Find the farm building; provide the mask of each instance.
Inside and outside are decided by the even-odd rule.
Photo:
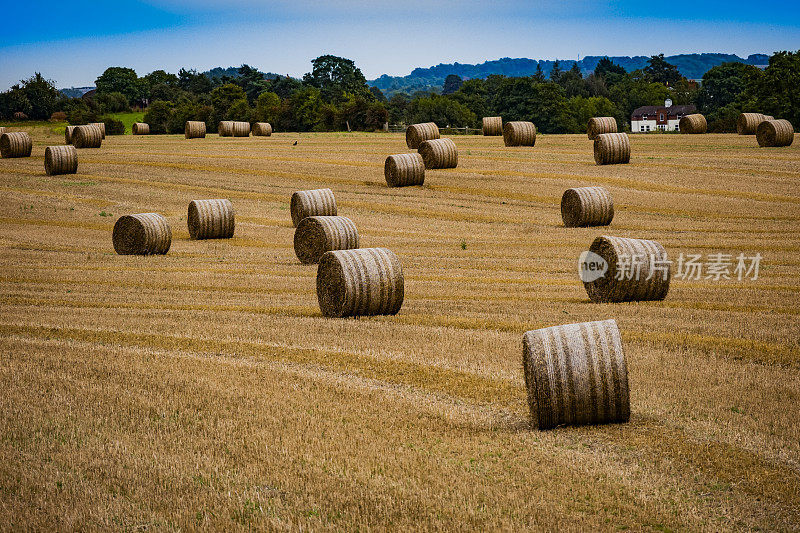
[[[631,133],[657,131],[679,131],[679,122],[682,117],[696,112],[696,107],[693,105],[673,105],[671,100],[667,99],[663,106],[646,106],[640,107],[634,110],[631,116]]]

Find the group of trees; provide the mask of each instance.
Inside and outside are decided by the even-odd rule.
[[[53,112],[63,111],[70,123],[94,122],[107,114],[146,106],[145,119],[153,133],[181,133],[187,120],[203,120],[213,132],[220,120],[265,121],[282,131],[374,130],[389,122],[398,124],[433,121],[442,126],[479,128],[482,116],[501,116],[506,120],[531,120],[542,133],[581,133],[592,116],[615,116],[620,124],[626,124],[634,108],[646,105],[661,105],[668,97],[676,104],[696,104],[700,112],[706,114],[711,131],[735,131],[735,119],[741,111],[756,111],[788,119],[800,127],[800,51],[774,53],[765,69],[741,63],[727,63],[711,68],[703,77],[701,86],[688,80],[661,55],[651,57],[644,68],[629,72],[607,58],[599,59],[593,72],[584,77],[576,64],[564,71],[556,60],[547,76],[539,64],[533,76],[513,77],[498,75],[465,80],[455,75],[446,76],[441,92],[395,93],[389,100],[375,87],[369,87],[363,74],[351,60],[325,54],[312,61],[312,70],[300,79],[261,72],[250,66],[204,73],[182,69],[176,75],[159,69],[140,78],[132,68],[110,67],[97,80],[95,98],[66,98],[38,73],[0,95],[0,117],[9,119],[20,113],[34,119],[48,119]]]

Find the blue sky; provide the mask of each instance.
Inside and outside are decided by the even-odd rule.
[[[38,70],[62,87],[91,85],[107,66],[129,66],[142,75],[161,67],[174,73],[181,67],[205,70],[215,66],[237,66],[245,62],[262,70],[298,76],[310,70],[310,60],[327,52],[353,59],[369,79],[383,74],[406,75],[415,67],[453,62],[472,63],[503,57],[527,57],[539,59],[571,59],[588,55],[640,55],[712,52],[747,54],[800,49],[800,1],[673,1],[655,9],[650,3],[622,0],[496,1],[348,0],[329,2],[306,0],[255,1],[251,0],[119,0],[115,2],[61,1],[6,2],[2,11],[7,22],[0,33],[0,91]]]

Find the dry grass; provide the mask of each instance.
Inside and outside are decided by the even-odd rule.
[[[630,136],[635,157],[629,165],[596,166],[586,136],[539,136],[534,150],[505,149],[499,137],[459,137],[459,168],[429,171],[423,187],[388,189],[380,173],[387,154],[406,152],[403,134],[299,134],[274,134],[270,137],[184,140],[182,136],[115,136],[82,157],[78,175],[47,177],[41,167],[45,149],[63,138],[44,129],[33,132],[33,157],[0,161],[0,351],[0,523],[10,529],[513,529],[548,528],[696,530],[796,529],[800,516],[800,334],[797,329],[800,171],[800,143],[768,154],[750,138],[733,135]],[[522,371],[521,334],[532,329],[609,318],[619,323],[629,376],[631,420],[628,424],[532,431]],[[558,204],[565,188],[603,184],[615,198],[615,219],[602,233],[658,240],[670,253],[762,253],[760,280],[673,280],[665,301],[592,305],[576,273],[578,255],[600,234],[597,228],[563,228]],[[317,301],[314,268],[296,263],[289,199],[295,190],[333,188],[340,213],[358,222],[361,246],[389,248],[403,264],[405,300],[398,315],[343,320],[322,318]],[[166,216],[175,233],[167,256],[116,256],[110,234],[119,215],[156,210]],[[194,198],[230,198],[236,209],[236,236],[231,240],[191,241],[186,227],[187,203]]]

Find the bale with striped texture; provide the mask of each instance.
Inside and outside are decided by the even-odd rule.
[[[149,124],[137,122],[132,125],[132,135],[149,135],[150,131]]]
[[[763,115],[763,120],[765,121],[770,120],[774,120],[776,119],[772,116],[768,115]]]
[[[401,309],[404,296],[404,280],[400,261],[394,253],[384,248],[363,248],[365,249],[342,250],[326,252],[320,260],[317,273],[317,295],[322,314],[327,317],[367,316],[372,315],[394,315]]]
[[[220,121],[218,124],[218,135],[221,137],[229,137],[233,136],[233,127],[234,121]]]
[[[598,135],[606,133],[618,133],[617,120],[613,117],[593,117],[588,121],[587,128],[587,132],[589,140],[594,140]]]
[[[299,260],[305,264],[316,264],[326,252],[334,250],[345,250],[359,248],[359,237],[357,228],[350,218],[339,216],[313,216],[304,218],[297,226],[294,236],[294,249]]]
[[[503,134],[503,126],[502,117],[482,117],[482,132],[484,136],[499,136]]]
[[[536,138],[537,133],[535,125],[531,122],[523,121],[512,121],[505,124],[503,128],[503,136],[505,146],[535,146]]]
[[[46,147],[44,164],[46,173],[48,175],[75,174],[77,172],[78,164],[77,149],[71,145],[63,145],[61,146],[50,146]]]
[[[191,239],[225,239],[233,237],[235,228],[235,213],[232,203],[226,199],[211,199],[207,200],[192,200],[188,207],[187,225]]]
[[[328,188],[320,189],[293,192],[290,202],[290,212],[292,220],[294,226],[297,227],[301,220],[310,216],[337,216],[337,210],[335,198],[332,190]]]
[[[594,157],[597,165],[618,164],[627,164],[630,160],[631,152],[629,139],[627,133],[610,133],[598,135],[594,141]]]
[[[172,235],[170,227],[165,217],[156,213],[140,213],[142,214],[127,215],[120,217],[115,224],[113,231],[113,243],[116,253],[123,255],[145,255],[166,254],[170,248]]]
[[[679,129],[682,134],[704,134],[707,130],[707,122],[705,116],[698,113],[696,114],[692,114],[682,117],[679,122]]]
[[[760,113],[741,113],[737,120],[737,133],[740,135],[755,135],[758,125],[765,120],[767,120],[766,116]]]
[[[1,127],[0,125],[0,135],[3,135],[1,134],[6,133],[6,127]]]
[[[614,215],[613,199],[610,193],[604,186],[591,186],[589,187],[580,187],[567,189],[562,195],[561,208],[562,217],[565,227],[605,226],[610,224]]]
[[[266,122],[256,122],[252,128],[252,134],[255,136],[271,136],[273,131],[271,124]]]
[[[397,187],[406,186],[423,185],[425,176],[425,163],[423,157],[418,153],[407,153],[388,156],[385,162],[384,172],[386,181],[389,187]]]
[[[427,123],[413,124],[406,129],[406,140],[408,148],[413,149],[418,149],[422,142],[429,140],[440,139],[440,133],[437,125],[432,122]]]
[[[185,139],[201,138],[205,138],[206,134],[206,126],[205,122],[201,121],[187,121],[185,125]]]
[[[607,320],[555,326],[526,332],[523,337],[523,370],[529,405],[533,425],[541,430],[550,429],[560,426],[627,422],[630,417],[630,405],[627,369],[620,333],[615,320]]]
[[[75,147],[80,149],[85,148],[97,148],[101,147],[102,141],[102,133],[99,127],[95,125],[85,125],[81,126],[77,126],[73,132],[72,137],[72,143]]]
[[[103,141],[106,137],[106,126],[104,122],[99,122],[97,123],[91,123],[88,125],[95,126],[101,131],[101,137]]]
[[[3,158],[11,158],[30,157],[32,150],[32,140],[30,136],[27,132],[9,132],[0,134],[0,156]]]
[[[794,136],[794,132],[792,124],[788,120],[780,119],[778,120],[765,120],[758,125],[756,135],[758,143],[760,147],[783,147],[790,146],[793,142]]]
[[[663,300],[668,293],[671,276],[671,269],[665,249],[660,243],[650,240],[604,236],[600,236],[593,241],[589,251],[601,257],[607,266],[605,273],[592,281],[583,280],[586,291],[591,301],[599,303],[607,302],[652,301]]]
[[[65,144],[70,145],[73,143],[73,136],[76,126],[66,126],[65,129]]]
[[[249,137],[251,131],[250,122],[243,122],[237,121],[233,122],[232,129],[232,137]]]
[[[454,142],[448,138],[429,140],[420,144],[418,151],[422,158],[426,169],[438,169],[453,168],[457,167],[458,161],[458,151]]]

